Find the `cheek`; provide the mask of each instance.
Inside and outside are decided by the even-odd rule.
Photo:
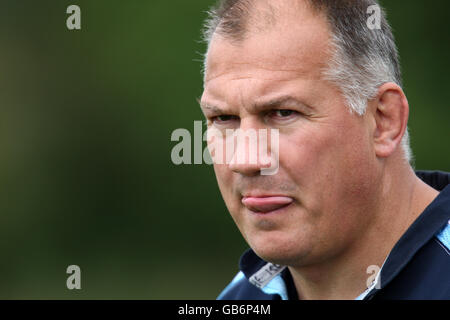
[[[213,166],[218,185],[221,192],[224,197],[231,193],[231,182],[232,176],[229,169],[228,169],[226,165],[220,164],[214,164]]]
[[[306,192],[308,189],[304,187],[319,186],[321,180],[326,180],[330,173],[334,171],[335,162],[330,161],[336,152],[335,148],[333,147],[336,143],[334,135],[323,130],[308,130],[308,128],[303,128],[294,133],[286,136],[280,139],[280,165],[297,183],[301,192]]]
[[[214,170],[218,185],[224,201],[230,213],[232,214],[238,210],[240,205],[237,200],[238,198],[235,193],[233,186],[233,172],[229,169],[227,165],[219,164],[214,164]]]
[[[354,200],[349,198],[357,197],[365,194],[371,171],[369,157],[370,153],[363,128],[352,123],[338,124],[333,125],[329,124],[301,129],[294,133],[280,139],[280,164],[299,187],[300,199],[305,205],[317,210],[321,207],[339,205],[345,201]]]
[[[359,217],[360,212],[366,212],[366,206],[372,194],[375,177],[371,174],[372,170],[368,156],[369,149],[363,139],[353,139],[349,137],[363,136],[359,129],[337,130],[331,127],[323,130],[299,131],[295,134],[280,140],[280,167],[298,187],[298,199],[307,214],[307,220],[303,220],[302,231],[307,232],[304,228],[305,222],[310,228],[311,234],[323,245],[320,250],[333,252],[354,239],[355,230],[366,224],[370,217],[363,218]]]
[[[247,224],[245,220],[245,216],[242,215],[242,204],[240,201],[240,197],[234,186],[234,175],[232,171],[225,165],[219,165],[215,164],[214,169],[219,188],[220,191],[225,204],[230,215],[246,241],[247,241]]]

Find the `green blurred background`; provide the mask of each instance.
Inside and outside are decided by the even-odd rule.
[[[203,120],[196,100],[202,93],[201,61],[205,46],[200,41],[200,29],[213,0],[44,1],[1,0],[0,8],[0,299],[214,299],[237,271],[238,259],[246,245],[228,213],[218,190],[212,167],[207,165],[174,165],[169,157],[176,142],[169,140],[174,129],[183,128],[193,132],[194,120]],[[411,108],[410,127],[417,168],[450,170],[449,125],[449,16],[450,2],[443,0],[427,1],[383,1],[394,29],[401,55],[406,89]],[[72,3],[81,7],[81,31],[69,31],[66,27],[66,9]],[[68,290],[66,268],[73,263],[81,267],[81,290]]]

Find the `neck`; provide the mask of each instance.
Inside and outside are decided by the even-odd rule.
[[[389,253],[397,242],[410,226],[424,210],[437,196],[438,192],[417,178],[411,167],[403,165],[401,168],[397,167],[384,174],[382,180],[382,187],[380,191],[380,203],[373,215],[373,220],[361,234],[358,239],[354,241],[337,256],[317,264],[295,268],[289,267],[300,299],[354,299],[366,290],[374,276],[373,272],[380,269]]]

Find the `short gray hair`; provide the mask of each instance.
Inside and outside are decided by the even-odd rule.
[[[324,78],[336,84],[340,89],[347,102],[350,111],[362,115],[366,112],[367,102],[376,96],[379,87],[384,83],[393,82],[402,87],[402,80],[398,52],[391,28],[386,18],[385,12],[376,0],[306,0],[312,9],[325,14],[332,33],[332,41],[333,55],[327,67],[323,72]],[[209,16],[205,23],[203,36],[209,47],[212,36],[216,32],[232,40],[242,40],[247,32],[247,20],[250,14],[253,0],[218,0],[217,4],[209,12]],[[380,11],[380,28],[370,29],[367,24],[369,16],[368,9],[375,5]],[[401,143],[405,161],[412,162],[413,158],[407,129]]]

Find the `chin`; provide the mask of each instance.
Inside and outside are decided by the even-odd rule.
[[[306,263],[311,250],[309,249],[308,244],[302,241],[294,241],[287,239],[265,239],[267,240],[261,239],[253,239],[249,243],[250,246],[257,255],[264,260],[272,263],[287,266],[302,265]]]

